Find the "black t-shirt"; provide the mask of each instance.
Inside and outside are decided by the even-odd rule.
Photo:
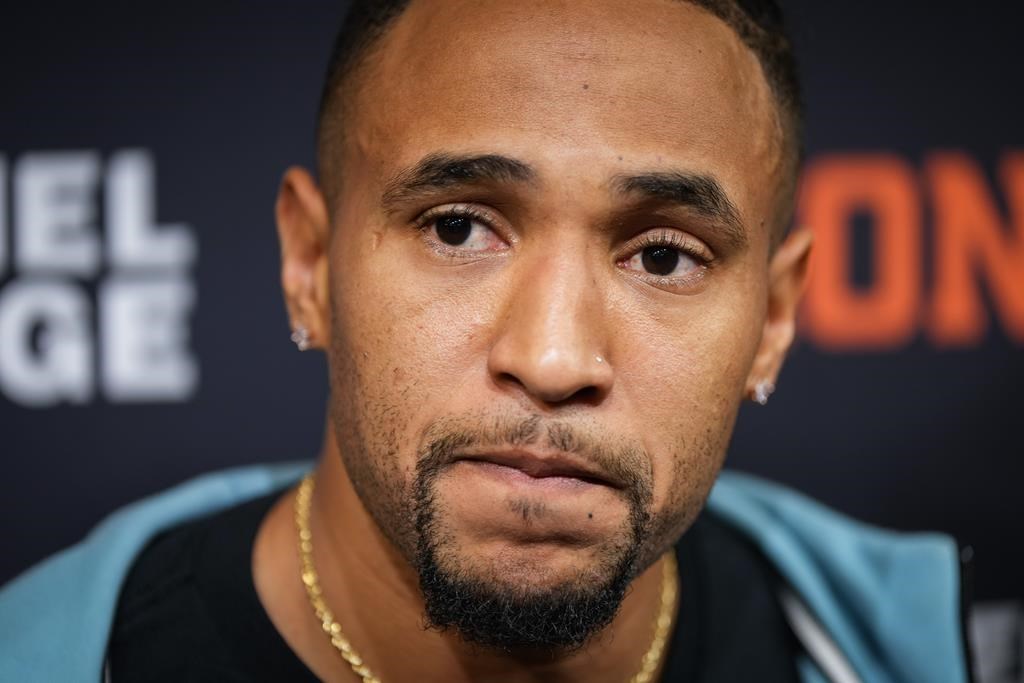
[[[112,683],[140,681],[240,682],[245,681],[317,681],[315,677],[281,638],[261,605],[252,580],[251,555],[256,532],[279,492],[173,529],[155,538],[137,558],[123,587],[109,644],[109,670]],[[750,543],[706,510],[676,546],[680,572],[680,608],[662,679],[663,683],[718,683],[738,681],[798,682],[794,661],[799,648],[775,599],[776,577],[766,561]]]

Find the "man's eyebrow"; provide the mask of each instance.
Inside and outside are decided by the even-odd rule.
[[[385,208],[430,192],[455,186],[488,183],[526,183],[534,181],[538,175],[530,165],[507,156],[493,154],[471,155],[457,155],[446,153],[432,153],[412,166],[399,172],[386,184],[381,201]]]
[[[738,211],[720,184],[714,177],[702,174],[679,172],[653,172],[633,175],[618,175],[613,180],[613,187],[621,193],[640,195],[646,198],[684,205],[701,215],[720,223],[729,244],[737,249],[746,246],[748,237]]]

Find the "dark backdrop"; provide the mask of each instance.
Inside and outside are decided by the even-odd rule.
[[[0,51],[0,291],[0,383],[0,582],[80,536],[116,507],[204,471],[249,462],[312,458],[320,442],[325,394],[323,361],[317,354],[297,354],[290,343],[279,289],[272,207],[278,178],[289,163],[313,163],[313,125],[322,72],[341,8],[327,2],[184,2],[98,8],[75,3],[42,3],[3,12]],[[1021,12],[1016,3],[834,2],[786,2],[802,65],[808,114],[806,142],[810,164],[799,216],[814,223],[827,253],[818,264],[801,338],[768,408],[744,407],[730,455],[732,465],[794,486],[849,514],[899,529],[940,529],[975,547],[978,598],[1024,598],[1024,507],[1021,503],[1024,401],[1024,178],[1022,157]],[[56,206],[94,206],[93,215],[58,214],[60,228],[109,238],[111,170],[125,150],[139,150],[155,169],[155,220],[193,235],[196,257],[174,264],[121,263],[105,254],[92,270],[45,269],[17,255],[19,221],[40,220],[30,195],[34,160],[92,150],[94,175],[81,182],[87,197],[59,185],[48,197]],[[168,319],[180,321],[170,352],[151,340],[148,362],[198,370],[195,379],[126,392],[101,371],[103,352]],[[92,368],[93,377],[51,400],[29,401],[11,373],[43,366],[55,343],[67,345],[71,367]],[[128,328],[106,327],[107,286],[119,281],[173,283],[154,319],[144,306]],[[40,283],[61,286],[78,306],[70,320],[24,313],[19,292]]]

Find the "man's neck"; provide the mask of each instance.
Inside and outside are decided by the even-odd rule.
[[[367,666],[385,683],[414,680],[463,681],[627,681],[639,670],[643,656],[652,642],[661,593],[661,562],[656,563],[633,582],[614,621],[583,650],[559,658],[519,658],[467,644],[454,633],[424,628],[424,608],[415,572],[382,533],[355,493],[329,430],[316,473],[317,485],[310,510],[313,556],[325,600],[344,633]],[[302,583],[294,511],[294,491],[290,491],[276,504],[261,526],[253,551],[253,578],[260,599],[275,627],[297,655],[322,681],[351,681],[359,679],[332,646],[310,604]]]

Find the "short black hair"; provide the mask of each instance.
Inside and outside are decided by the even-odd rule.
[[[802,137],[803,108],[797,62],[781,8],[777,0],[680,0],[700,7],[713,14],[729,26],[758,59],[766,80],[776,99],[784,133],[789,172],[781,188],[785,203],[776,219],[775,238],[780,237],[791,218],[796,179],[803,156]],[[317,143],[320,170],[323,174],[328,120],[338,113],[336,105],[345,89],[345,82],[392,23],[408,6],[411,0],[352,0],[335,40],[328,65],[320,102],[317,125]]]

